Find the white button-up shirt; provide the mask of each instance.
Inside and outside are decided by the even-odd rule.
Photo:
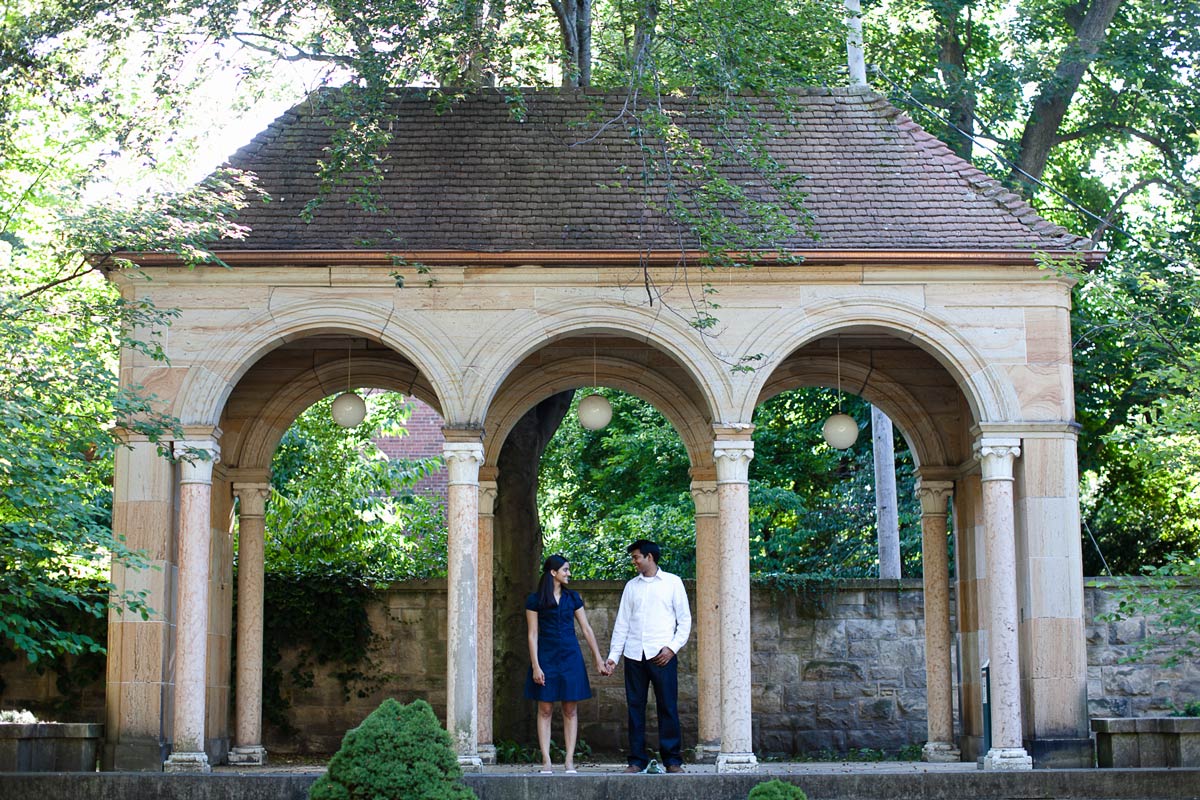
[[[609,659],[616,662],[622,654],[627,658],[638,660],[654,658],[665,645],[677,654],[687,642],[690,634],[691,614],[683,582],[678,576],[659,569],[652,578],[639,575],[627,582],[622,595],[611,641]]]

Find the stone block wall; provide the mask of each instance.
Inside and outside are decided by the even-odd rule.
[[[1113,592],[1114,580],[1090,579],[1085,595],[1085,617],[1087,624],[1088,686],[1088,708],[1090,717],[1137,717],[1167,714],[1189,702],[1200,700],[1200,662],[1184,658],[1174,667],[1162,666],[1170,654],[1170,647],[1156,647],[1145,660],[1129,663],[1122,661],[1134,653],[1147,636],[1146,619],[1134,618],[1117,623],[1097,622],[1096,616],[1114,611],[1117,601]],[[1200,592],[1200,582],[1183,585],[1180,590]]]
[[[755,589],[752,594],[754,746],[761,753],[809,753],[869,748],[893,751],[925,740],[925,708],[922,594],[919,581],[857,581],[800,592]],[[364,667],[364,678],[350,682],[348,693],[329,667],[314,669],[312,685],[288,690],[294,737],[266,725],[266,745],[272,752],[333,752],[344,734],[389,695],[406,702],[422,696],[444,715],[446,693],[446,602],[444,581],[419,581],[396,585],[370,611],[371,625],[378,636],[373,663]],[[1120,663],[1146,635],[1143,619],[1113,625],[1093,620],[1114,602],[1110,582],[1087,588],[1089,707],[1091,717],[1159,715],[1200,697],[1200,665],[1187,661],[1173,668],[1162,667],[1166,648],[1137,663]],[[597,752],[615,754],[624,746],[625,706],[620,670],[610,678],[592,677],[594,699],[580,704],[581,735]],[[26,708],[50,717],[56,695],[53,680],[28,672],[24,660],[0,664],[0,708]],[[605,654],[622,585],[618,582],[577,581],[572,585],[584,596],[590,620]],[[686,747],[696,744],[696,637],[692,639],[680,654],[680,704]],[[518,675],[496,675],[496,714],[504,714],[505,704],[523,704],[524,671]],[[102,721],[103,685],[98,682],[72,721]],[[286,672],[296,665],[296,653],[288,653],[282,666]],[[561,739],[561,721],[555,717],[555,736]],[[536,740],[531,728],[526,741]]]

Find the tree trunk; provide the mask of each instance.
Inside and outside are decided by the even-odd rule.
[[[965,43],[960,19],[963,9],[962,2],[943,6],[944,12],[938,19],[938,36],[940,49],[938,69],[941,74],[948,104],[947,113],[949,123],[944,139],[958,156],[968,160],[972,155],[976,101],[974,89],[969,80],[966,59],[970,46],[970,22],[968,18]]]
[[[901,562],[893,433],[893,424],[883,411],[871,405],[871,424],[873,445],[879,574],[880,579],[901,579]]]
[[[590,87],[591,79],[591,0],[549,0],[559,22],[566,59],[563,72],[562,85],[566,88]]]
[[[1041,92],[1035,100],[1023,132],[1016,164],[1009,177],[1012,186],[1020,186],[1027,196],[1032,195],[1036,188],[1035,180],[1040,180],[1052,149],[1057,142],[1058,131],[1089,64],[1104,41],[1108,28],[1123,0],[1093,0],[1074,26],[1076,36],[1063,52],[1053,76],[1042,85]]]
[[[533,590],[540,571],[542,556],[542,538],[536,502],[540,458],[569,408],[574,391],[557,394],[541,402],[522,417],[505,440],[499,457],[494,522],[494,737],[495,741],[509,739],[527,743],[534,740],[535,704],[524,699],[523,688],[529,664],[524,606],[526,596]]]

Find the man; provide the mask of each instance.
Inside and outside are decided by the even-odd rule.
[[[659,568],[660,548],[656,543],[642,539],[632,543],[627,549],[638,575],[627,583],[624,589],[613,631],[609,655],[605,664],[606,674],[612,674],[621,655],[625,656],[624,677],[628,708],[629,764],[625,773],[643,772],[649,763],[645,740],[646,712],[648,687],[653,685],[656,702],[661,757],[668,773],[682,773],[682,738],[677,705],[678,681],[676,655],[690,637],[691,615],[684,587],[680,578]]]

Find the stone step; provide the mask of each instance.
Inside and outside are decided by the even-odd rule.
[[[775,768],[763,773],[727,775],[695,772],[682,775],[629,775],[589,772],[573,775],[548,775],[501,773],[467,775],[465,781],[481,800],[626,800],[745,800],[752,786],[775,777],[800,786],[814,800],[1200,800],[1200,769],[1078,770],[1043,770],[1015,773],[968,771],[894,771],[848,768],[840,772],[807,769],[788,772]],[[0,773],[0,800],[113,800],[120,797],[153,800],[307,800],[308,788],[319,774],[220,772],[204,775],[166,775],[159,773]]]

